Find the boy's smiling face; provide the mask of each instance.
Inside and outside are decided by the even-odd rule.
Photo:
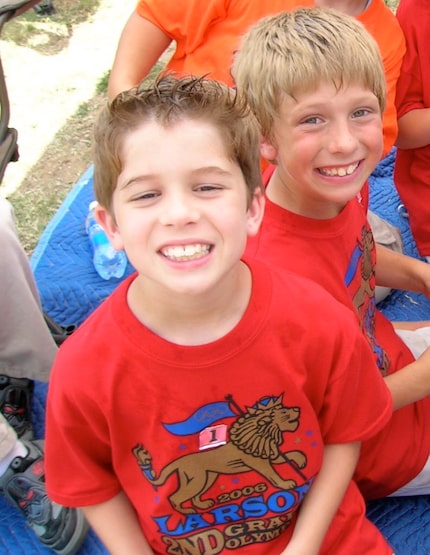
[[[261,193],[248,203],[248,191],[239,165],[229,159],[219,131],[211,124],[201,121],[185,119],[165,127],[154,121],[146,122],[125,137],[122,150],[122,168],[113,197],[114,221],[104,209],[99,209],[99,216],[116,248],[126,250],[129,259],[144,281],[147,290],[164,291],[169,294],[196,295],[207,292],[218,285],[236,267],[245,247],[248,234],[256,234],[261,220],[263,203]]]
[[[276,161],[278,167],[267,190],[269,198],[295,212],[311,218],[326,219],[336,216],[348,202],[357,195],[381,158],[383,146],[382,120],[377,97],[370,91],[361,85],[352,85],[336,90],[335,85],[323,83],[311,92],[300,92],[293,98],[285,96],[282,101],[279,116],[275,122],[271,140],[263,141],[261,154],[268,159]]]

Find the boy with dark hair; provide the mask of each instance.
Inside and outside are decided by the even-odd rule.
[[[271,554],[392,555],[392,550],[365,516],[364,502],[351,479],[361,441],[374,435],[391,417],[391,398],[352,314],[317,285],[295,275],[240,260],[248,237],[257,233],[265,205],[261,187],[258,125],[238,93],[216,81],[165,76],[148,89],[134,89],[118,96],[99,116],[95,133],[94,175],[99,219],[117,250],[124,248],[137,273],[129,277],[60,348],[50,384],[47,413],[47,488],[53,499],[82,509],[111,554],[139,555],[170,552]],[[315,305],[325,314],[324,319],[315,317]]]

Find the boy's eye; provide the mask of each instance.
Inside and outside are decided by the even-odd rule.
[[[205,183],[207,184],[202,184],[197,186],[195,189],[197,191],[202,192],[206,192],[213,191],[221,189],[221,187],[217,185],[211,184],[209,184]]]
[[[313,125],[319,123],[321,120],[321,118],[317,116],[310,116],[302,120],[303,125],[304,124],[308,124]]]
[[[357,118],[365,116],[369,114],[369,110],[364,108],[362,108],[354,111],[352,116],[353,118]]]
[[[159,192],[153,191],[147,191],[149,192],[140,193],[135,195],[132,200],[137,200],[137,201],[141,200],[145,201],[146,200],[151,200],[159,196],[160,194]]]

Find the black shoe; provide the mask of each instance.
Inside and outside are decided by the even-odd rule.
[[[45,321],[56,344],[60,346],[67,338],[70,335],[76,330],[76,326],[72,324],[71,325],[63,326],[55,322],[46,312],[43,313]]]
[[[0,412],[15,430],[19,438],[24,439],[33,439],[33,428],[31,422],[31,408],[34,386],[34,382],[29,379],[19,379],[0,374]]]
[[[43,440],[22,442],[29,451],[26,457],[15,457],[4,474],[0,478],[0,491],[5,497],[8,502],[21,511],[29,525],[43,545],[62,555],[72,555],[80,548],[87,534],[89,528],[81,510],[62,507],[48,499],[45,486]]]
[[[47,16],[51,15],[55,13],[55,9],[51,0],[43,0],[36,5],[32,7],[36,13],[41,16]]]

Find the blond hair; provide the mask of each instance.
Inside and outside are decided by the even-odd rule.
[[[247,104],[236,91],[218,82],[203,78],[189,77],[179,77],[170,74],[159,77],[152,86],[142,85],[118,95],[111,103],[107,103],[97,117],[94,130],[93,158],[94,162],[94,189],[96,198],[102,206],[111,211],[113,194],[117,184],[117,180],[122,170],[122,151],[125,136],[146,122],[155,121],[163,126],[168,127],[187,119],[198,120],[214,125],[219,131],[225,146],[227,156],[240,167],[248,188],[248,199],[251,199],[256,189],[261,186],[261,174],[259,160],[260,133],[258,124]]]
[[[235,56],[232,73],[239,91],[245,95],[260,124],[263,135],[270,138],[274,121],[279,113],[280,105],[284,94],[294,98],[295,94],[314,90],[322,83],[333,83],[338,90],[346,85],[355,84],[361,85],[373,92],[377,98],[382,113],[385,107],[386,85],[383,65],[377,44],[373,38],[355,18],[329,8],[300,8],[290,12],[284,12],[263,18],[249,30]]]

